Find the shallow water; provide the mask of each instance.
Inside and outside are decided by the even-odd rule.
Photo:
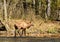
[[[9,38],[4,37],[0,37],[0,42],[60,42],[60,38],[41,38],[29,37],[7,37]]]

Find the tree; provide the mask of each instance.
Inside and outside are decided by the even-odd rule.
[[[47,2],[47,10],[48,18],[50,15],[51,7],[50,9],[51,5],[51,0],[47,0],[48,4]]]
[[[47,4],[46,9],[45,17],[47,21],[48,20],[50,16],[51,6],[51,0],[46,0],[46,6]]]
[[[10,29],[8,24],[7,13],[6,1],[7,0],[4,0],[4,8],[5,20],[5,25],[7,30],[9,30]]]

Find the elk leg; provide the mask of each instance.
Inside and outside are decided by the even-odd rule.
[[[22,29],[22,36],[24,33],[24,31],[23,33],[24,29]]]
[[[24,33],[26,37],[26,29],[24,30],[25,32]]]
[[[20,30],[18,30],[18,34],[21,36]]]
[[[22,35],[26,36],[26,29],[22,29]]]
[[[25,37],[26,35],[26,29],[23,29],[23,33]]]
[[[15,30],[15,37],[18,33],[20,35],[19,29]]]
[[[15,38],[16,36],[16,28],[15,30]]]

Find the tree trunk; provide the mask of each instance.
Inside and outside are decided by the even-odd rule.
[[[48,16],[49,18],[50,14],[51,9],[50,8],[51,0],[47,0],[48,4],[47,7],[47,11]]]
[[[46,22],[50,16],[50,12],[51,10],[50,5],[51,7],[50,3],[51,5],[51,0],[46,0],[46,6],[47,4],[45,16]]]
[[[8,24],[7,13],[6,1],[7,0],[4,0],[4,8],[5,20],[5,25],[7,30],[9,30],[10,29]]]

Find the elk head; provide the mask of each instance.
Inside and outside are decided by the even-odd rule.
[[[32,22],[30,21],[28,21],[26,22],[28,26],[27,27],[27,28],[31,28],[29,27],[34,26]]]

